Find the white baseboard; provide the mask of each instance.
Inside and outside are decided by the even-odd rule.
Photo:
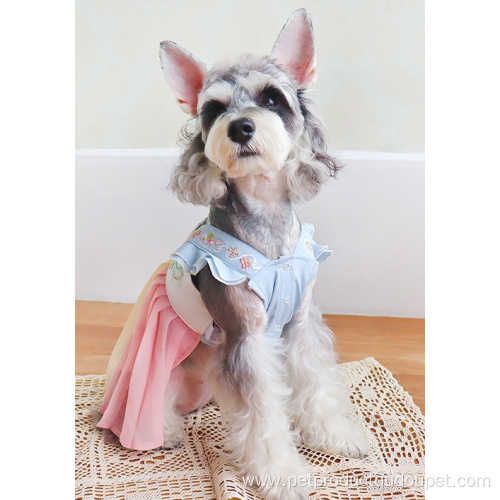
[[[335,254],[321,266],[315,293],[316,299],[324,313],[424,317],[424,155],[412,154],[357,152],[337,152],[345,167],[336,180],[330,181],[317,198],[296,208],[302,220],[314,224],[316,242],[329,245]],[[80,300],[119,302],[134,302],[151,273],[181,244],[192,227],[206,216],[207,209],[180,203],[167,189],[170,172],[178,155],[178,149],[129,149],[125,150],[76,150],[76,298]]]

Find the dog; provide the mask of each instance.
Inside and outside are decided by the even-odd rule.
[[[173,344],[177,350],[168,375],[150,399],[162,401],[162,438],[164,447],[176,447],[183,439],[183,415],[204,406],[213,396],[227,425],[227,451],[242,476],[279,478],[279,482],[262,484],[257,491],[267,499],[307,499],[310,486],[290,478],[308,478],[308,465],[296,448],[301,443],[317,451],[361,458],[369,452],[365,433],[346,416],[352,411],[334,349],[334,339],[312,297],[318,265],[330,252],[312,239],[312,226],[301,224],[292,205],[312,199],[328,179],[334,176],[341,166],[328,151],[325,129],[315,105],[308,94],[316,78],[315,47],[310,14],[303,8],[291,14],[268,57],[243,56],[235,63],[219,63],[209,70],[194,56],[170,40],[159,44],[163,72],[182,109],[193,117],[189,124],[194,130],[185,133],[185,148],[171,177],[171,188],[181,201],[210,207],[208,219],[193,231],[186,242],[148,283],[146,291],[157,283],[165,289],[172,306],[188,326]],[[114,374],[109,400],[120,384],[116,372],[126,372],[124,358],[136,351],[135,364],[141,351],[132,344],[142,316],[135,311],[108,371],[108,382]],[[103,406],[101,426],[121,431],[105,420],[108,403]],[[145,292],[136,306],[154,299],[145,299]],[[153,447],[159,440],[144,440]],[[285,489],[284,483],[297,485]],[[143,336],[136,343],[145,343]]]

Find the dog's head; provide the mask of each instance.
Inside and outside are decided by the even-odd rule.
[[[208,71],[203,63],[173,42],[168,41],[160,43],[160,55],[165,78],[172,88],[182,109],[194,117],[195,125],[194,132],[189,134],[187,146],[172,177],[172,187],[181,200],[206,205],[224,196],[231,180],[242,176],[283,172],[288,197],[294,202],[306,200],[317,194],[322,184],[340,167],[328,152],[324,128],[312,102],[305,94],[315,80],[315,50],[311,20],[307,10],[301,9],[291,15],[279,36],[270,56],[259,58],[244,55],[236,64],[221,63]]]

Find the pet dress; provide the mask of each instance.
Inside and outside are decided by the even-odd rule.
[[[317,272],[319,264],[332,253],[326,246],[316,244],[313,239],[314,227],[303,223],[300,237],[293,255],[285,256],[272,260],[246,243],[218,229],[206,222],[198,227],[172,256],[171,260],[156,275],[141,308],[132,334],[119,360],[108,387],[100,411],[104,415],[97,426],[113,430],[124,447],[139,450],[152,449],[163,445],[163,431],[164,393],[172,370],[191,354],[200,341],[215,346],[220,334],[191,278],[207,265],[216,279],[229,286],[245,282],[263,301],[268,317],[268,323],[264,335],[274,338],[280,338],[284,327],[291,319],[300,306],[305,289]]]

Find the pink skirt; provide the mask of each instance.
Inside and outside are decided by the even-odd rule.
[[[163,429],[164,395],[172,370],[188,357],[200,341],[200,335],[186,325],[174,311],[169,301],[165,287],[166,267],[155,278],[140,311],[133,333],[121,357],[107,389],[103,403],[99,411],[103,415],[97,427],[109,429],[120,438],[120,442],[124,447],[137,450],[150,450],[163,445]]]

